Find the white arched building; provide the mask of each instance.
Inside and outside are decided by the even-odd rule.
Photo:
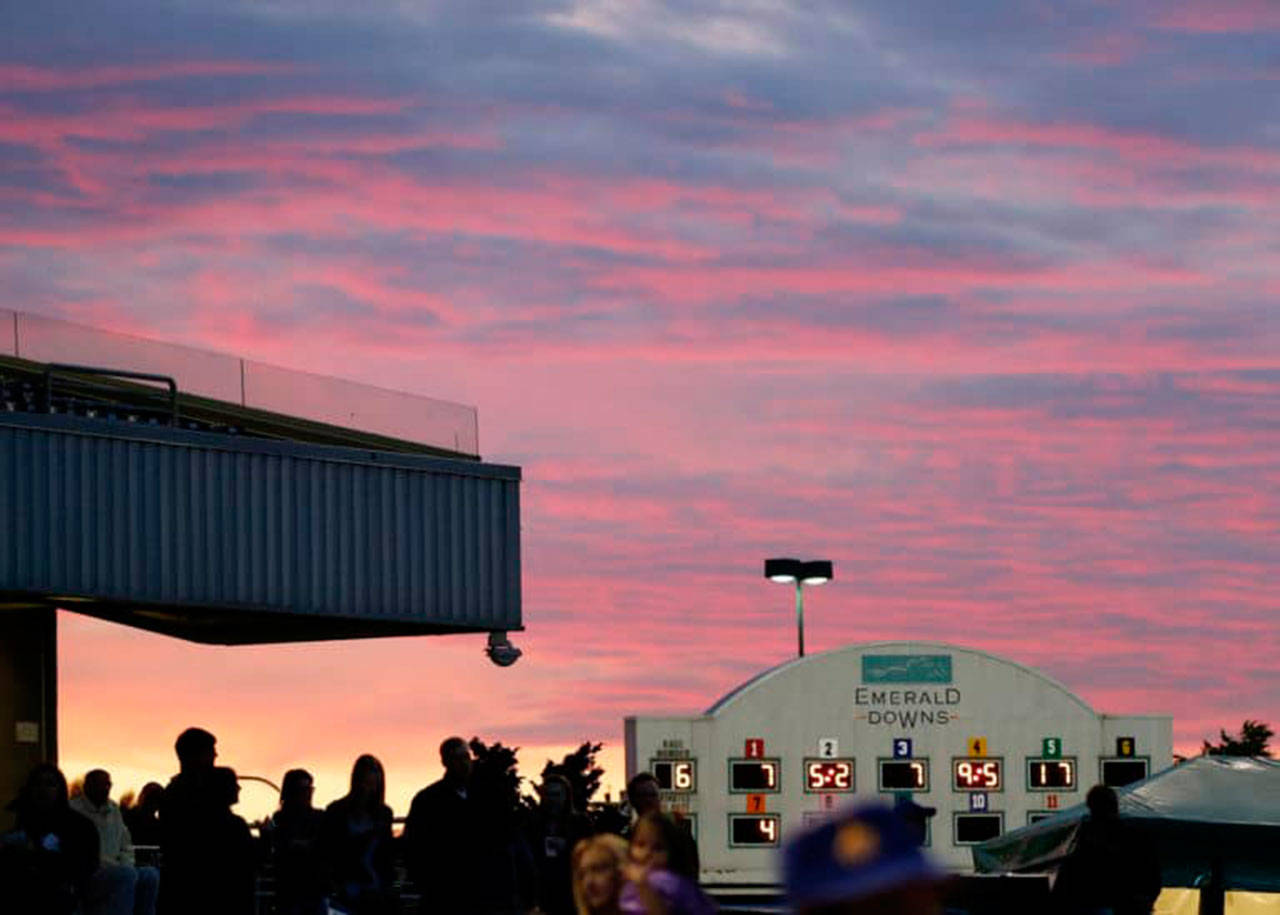
[[[625,721],[627,777],[648,769],[658,777],[667,805],[688,815],[698,838],[704,881],[710,884],[771,884],[777,881],[774,850],[790,832],[854,798],[910,796],[919,804],[936,808],[928,843],[934,858],[957,870],[971,869],[971,845],[1083,801],[1087,789],[1098,782],[1125,785],[1172,764],[1171,716],[1108,716],[1095,711],[1064,686],[1034,670],[981,651],[934,642],[883,642],[857,645],[789,661],[746,681],[698,716],[630,716]]]

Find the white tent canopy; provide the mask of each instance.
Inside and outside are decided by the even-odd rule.
[[[1162,771],[1145,780],[1117,791],[1121,817],[1138,841],[1149,842],[1161,864],[1164,886],[1192,886],[1204,881],[1216,867],[1228,889],[1280,892],[1280,762],[1263,758],[1203,756]],[[1087,811],[1081,804],[1050,818],[978,845],[972,851],[978,872],[1030,872],[1046,870],[1056,865],[1073,848],[1076,832]]]

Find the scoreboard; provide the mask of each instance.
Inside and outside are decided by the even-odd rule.
[[[776,849],[795,831],[855,799],[908,797],[939,812],[930,822],[927,845],[933,858],[957,871],[972,869],[971,846],[1079,803],[1093,784],[1125,785],[1167,767],[1172,761],[1172,719],[1168,716],[1111,716],[1100,714],[1060,684],[1031,669],[980,651],[932,642],[890,642],[858,645],[793,660],[748,680],[699,715],[628,717],[625,722],[627,778],[646,770],[655,775],[666,807],[687,816],[698,842],[705,883],[776,883]]]

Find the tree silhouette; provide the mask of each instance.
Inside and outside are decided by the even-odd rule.
[[[587,811],[589,803],[598,790],[604,770],[597,765],[596,757],[602,747],[602,743],[592,743],[588,741],[582,744],[574,751],[566,755],[559,764],[548,759],[542,771],[542,776],[552,773],[560,774],[568,780],[572,788],[574,807],[580,811]]]
[[[1227,734],[1226,730],[1220,730],[1221,741],[1217,744],[1210,744],[1208,740],[1203,741],[1202,754],[1207,755],[1244,756],[1270,756],[1268,745],[1269,739],[1274,736],[1274,731],[1264,722],[1246,719],[1243,723],[1238,738]]]
[[[514,814],[520,812],[525,806],[520,793],[521,778],[518,772],[518,747],[506,747],[500,741],[487,745],[476,736],[468,744],[474,759],[471,784],[488,809],[506,811]]]

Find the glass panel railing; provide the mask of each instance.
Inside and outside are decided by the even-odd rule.
[[[244,360],[244,402],[248,406],[400,439],[419,442],[473,456],[478,456],[478,431],[477,410],[472,407],[320,375]]]
[[[67,363],[164,375],[174,378],[180,391],[252,408],[417,443],[478,457],[478,415],[474,407],[251,361],[198,348],[146,339],[22,312],[0,311],[0,353],[38,362]]]
[[[18,356],[32,361],[67,363],[168,375],[176,380],[180,391],[238,404],[242,403],[240,358],[186,346],[161,342],[25,313],[18,313]]]
[[[0,309],[0,355],[16,356],[17,324],[17,313],[6,309]]]

